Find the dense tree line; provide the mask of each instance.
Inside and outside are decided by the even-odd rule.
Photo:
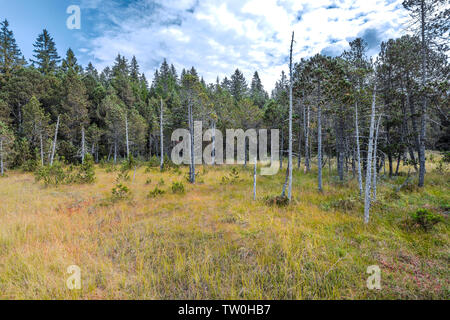
[[[250,128],[280,128],[281,155],[288,154],[287,145],[297,158],[297,167],[309,172],[313,158],[319,165],[319,190],[323,189],[321,175],[327,165],[331,171],[331,159],[336,158],[338,179],[343,180],[350,174],[358,179],[361,196],[363,192],[363,174],[372,158],[367,157],[369,151],[374,154],[374,170],[377,174],[386,165],[389,176],[398,174],[401,163],[409,164],[418,171],[424,170],[424,148],[449,150],[449,65],[444,42],[437,41],[449,30],[442,30],[441,13],[430,14],[431,18],[417,29],[425,32],[386,41],[381,44],[381,50],[375,61],[367,56],[367,44],[360,37],[350,42],[350,48],[337,57],[330,57],[319,54],[293,63],[292,78],[283,73],[269,96],[262,84],[259,74],[255,72],[249,84],[238,68],[231,76],[207,85],[195,68],[183,69],[180,74],[165,59],[149,84],[135,57],[130,60],[119,54],[113,65],[99,72],[90,62],[85,68],[79,65],[73,51],[69,49],[61,60],[49,31],[44,30],[36,39],[33,59],[27,61],[18,47],[6,19],[0,25],[0,143],[1,167],[33,169],[37,166],[50,164],[55,156],[72,163],[82,162],[88,152],[98,163],[101,159],[116,162],[131,155],[137,158],[148,159],[153,156],[169,155],[175,143],[170,141],[171,133],[178,128],[188,128],[193,134],[194,121],[203,120],[203,129]],[[420,17],[422,1],[405,1],[405,6]],[[292,98],[292,134],[288,127],[290,97]],[[195,164],[192,158],[190,179],[195,181]],[[284,164],[281,156],[280,167]],[[292,84],[292,97],[289,89]]]

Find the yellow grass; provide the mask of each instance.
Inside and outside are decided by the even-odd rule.
[[[202,184],[190,185],[184,180],[185,167],[180,175],[170,171],[161,173],[156,168],[146,173],[144,167],[138,169],[135,180],[126,182],[132,193],[132,199],[108,203],[117,173],[96,168],[97,181],[93,184],[47,187],[35,182],[31,174],[12,172],[0,180],[0,298],[7,299],[371,299],[394,298],[411,299],[426,298],[449,299],[449,229],[447,223],[440,224],[432,232],[408,231],[402,227],[402,221],[417,208],[428,207],[435,211],[449,209],[449,173],[442,174],[434,170],[435,164],[430,164],[424,189],[399,193],[399,198],[391,199],[392,185],[401,183],[405,177],[390,180],[380,179],[378,202],[373,206],[370,225],[363,225],[361,202],[358,198],[355,178],[341,185],[324,169],[324,194],[316,192],[316,171],[306,174],[301,170],[294,170],[293,204],[284,208],[267,206],[262,197],[279,194],[284,180],[284,171],[273,177],[258,177],[257,201],[253,201],[252,184],[252,169],[239,167],[241,182],[225,185],[221,183],[221,178],[230,172],[230,167],[200,167]],[[71,265],[79,265],[82,273],[82,290],[69,290],[66,286],[66,268]],[[381,267],[381,290],[370,290],[366,287],[367,269],[371,264]],[[163,177],[165,184],[159,188],[166,190],[166,194],[152,198],[146,197]],[[183,181],[186,194],[172,194],[170,187],[174,181]],[[345,210],[334,205],[338,199],[350,199],[355,207]],[[153,181],[148,186],[145,182],[149,177]]]

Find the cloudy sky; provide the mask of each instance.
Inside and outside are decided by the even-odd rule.
[[[70,46],[74,50],[79,60],[85,66],[90,60],[99,70],[111,64],[118,53],[130,58],[135,55],[148,79],[152,78],[154,71],[165,58],[180,71],[194,65],[207,82],[214,82],[217,77],[230,76],[237,67],[243,71],[249,82],[254,71],[258,71],[267,90],[271,90],[282,70],[287,70],[289,44],[292,30],[296,39],[294,54],[296,60],[318,53],[337,56],[348,47],[348,42],[359,36],[368,42],[370,55],[377,54],[381,41],[404,34],[407,13],[401,6],[402,0],[233,0],[226,1],[208,0],[68,0],[0,0],[0,19],[8,19],[23,52],[28,59],[32,58],[33,43],[41,30],[46,27],[55,40],[61,57]],[[69,30],[66,26],[67,15],[66,10],[69,5],[79,5],[81,9],[81,30]]]

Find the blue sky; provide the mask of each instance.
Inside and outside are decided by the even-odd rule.
[[[406,12],[402,7],[401,0],[234,0],[227,1],[209,0],[36,0],[0,0],[0,19],[8,19],[20,47],[27,59],[32,58],[33,44],[38,34],[46,27],[54,39],[60,56],[64,56],[69,46],[73,49],[80,63],[85,67],[90,60],[99,70],[111,64],[118,53],[130,58],[135,55],[149,80],[164,58],[177,67],[179,73],[183,67],[195,66],[207,82],[214,82],[217,77],[229,76],[237,68],[242,69],[249,82],[254,71],[258,70],[267,90],[271,90],[282,70],[286,70],[290,37],[294,29],[296,39],[294,56],[297,60],[320,52],[329,55],[338,55],[349,46],[347,42],[360,35],[369,43],[369,54],[374,55],[378,52],[381,41],[400,36],[405,33]],[[66,10],[69,5],[79,5],[81,9],[81,30],[69,30],[66,26],[67,15]]]

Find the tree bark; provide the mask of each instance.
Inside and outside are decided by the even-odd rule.
[[[360,147],[359,136],[359,132],[358,113],[358,107],[356,102],[355,105],[355,124],[356,134],[356,138],[357,152],[356,150],[357,162],[358,178],[359,192],[361,198],[362,196],[363,189],[362,185],[362,181],[361,164]]]
[[[160,162],[160,170],[162,171],[164,167],[164,145],[163,126],[163,101],[161,97],[160,114],[160,157],[161,155]]]
[[[40,134],[40,150],[41,162],[41,166],[44,166],[44,155],[43,146],[43,142],[42,131]]]
[[[293,141],[292,127],[293,105],[292,89],[293,85],[292,66],[292,54],[294,39],[294,32],[292,32],[292,37],[290,51],[290,72],[289,95],[289,143],[288,166],[289,175],[288,188],[288,197],[289,201],[291,201],[292,193],[292,173],[293,169],[292,156]]]
[[[213,121],[212,126],[212,165],[215,166],[215,157],[216,153],[215,144],[215,135],[216,125],[215,121]]]
[[[253,200],[256,200],[256,185],[257,169],[257,156],[255,156],[254,172],[253,187]]]
[[[369,221],[371,199],[371,180],[372,170],[371,170],[373,159],[372,160],[373,148],[374,127],[375,117],[375,112],[376,90],[376,84],[374,89],[370,122],[369,139],[368,151],[367,155],[366,176],[365,193],[364,216],[364,222],[366,225]]]
[[[82,143],[81,150],[81,160],[82,164],[84,163],[85,153],[85,132],[84,127],[83,125],[81,129],[82,137],[82,141],[81,145]]]
[[[321,121],[322,121],[321,117],[321,113],[320,92],[320,82],[318,85],[317,99],[318,109],[317,119],[318,125],[318,189],[321,193],[323,191],[322,182],[322,125]]]
[[[307,110],[306,118],[305,139],[305,169],[308,173],[310,170],[310,154],[309,141],[309,137],[310,117],[310,107],[308,103]]]
[[[3,152],[3,140],[4,139],[0,138],[0,170],[1,176],[4,176],[4,169]]]
[[[422,82],[423,98],[421,114],[420,136],[419,159],[419,180],[418,187],[424,187],[425,169],[425,150],[426,128],[427,107],[426,86],[426,67],[427,59],[426,55],[425,22],[425,0],[421,0],[421,28],[422,50]]]
[[[379,127],[379,123],[380,125],[382,115],[380,114],[379,118],[377,122],[375,137],[374,149],[373,158],[373,199],[374,203],[376,201],[377,193],[377,171],[378,173],[377,166],[377,147],[378,141]]]
[[[51,157],[50,162],[50,166],[54,165],[53,164],[55,154],[57,139],[59,125],[60,119],[60,115],[58,115],[57,122],[55,130],[54,142],[53,143]]]
[[[125,117],[126,131],[126,145],[127,159],[129,159],[129,143],[128,126],[128,117],[126,113]]]

